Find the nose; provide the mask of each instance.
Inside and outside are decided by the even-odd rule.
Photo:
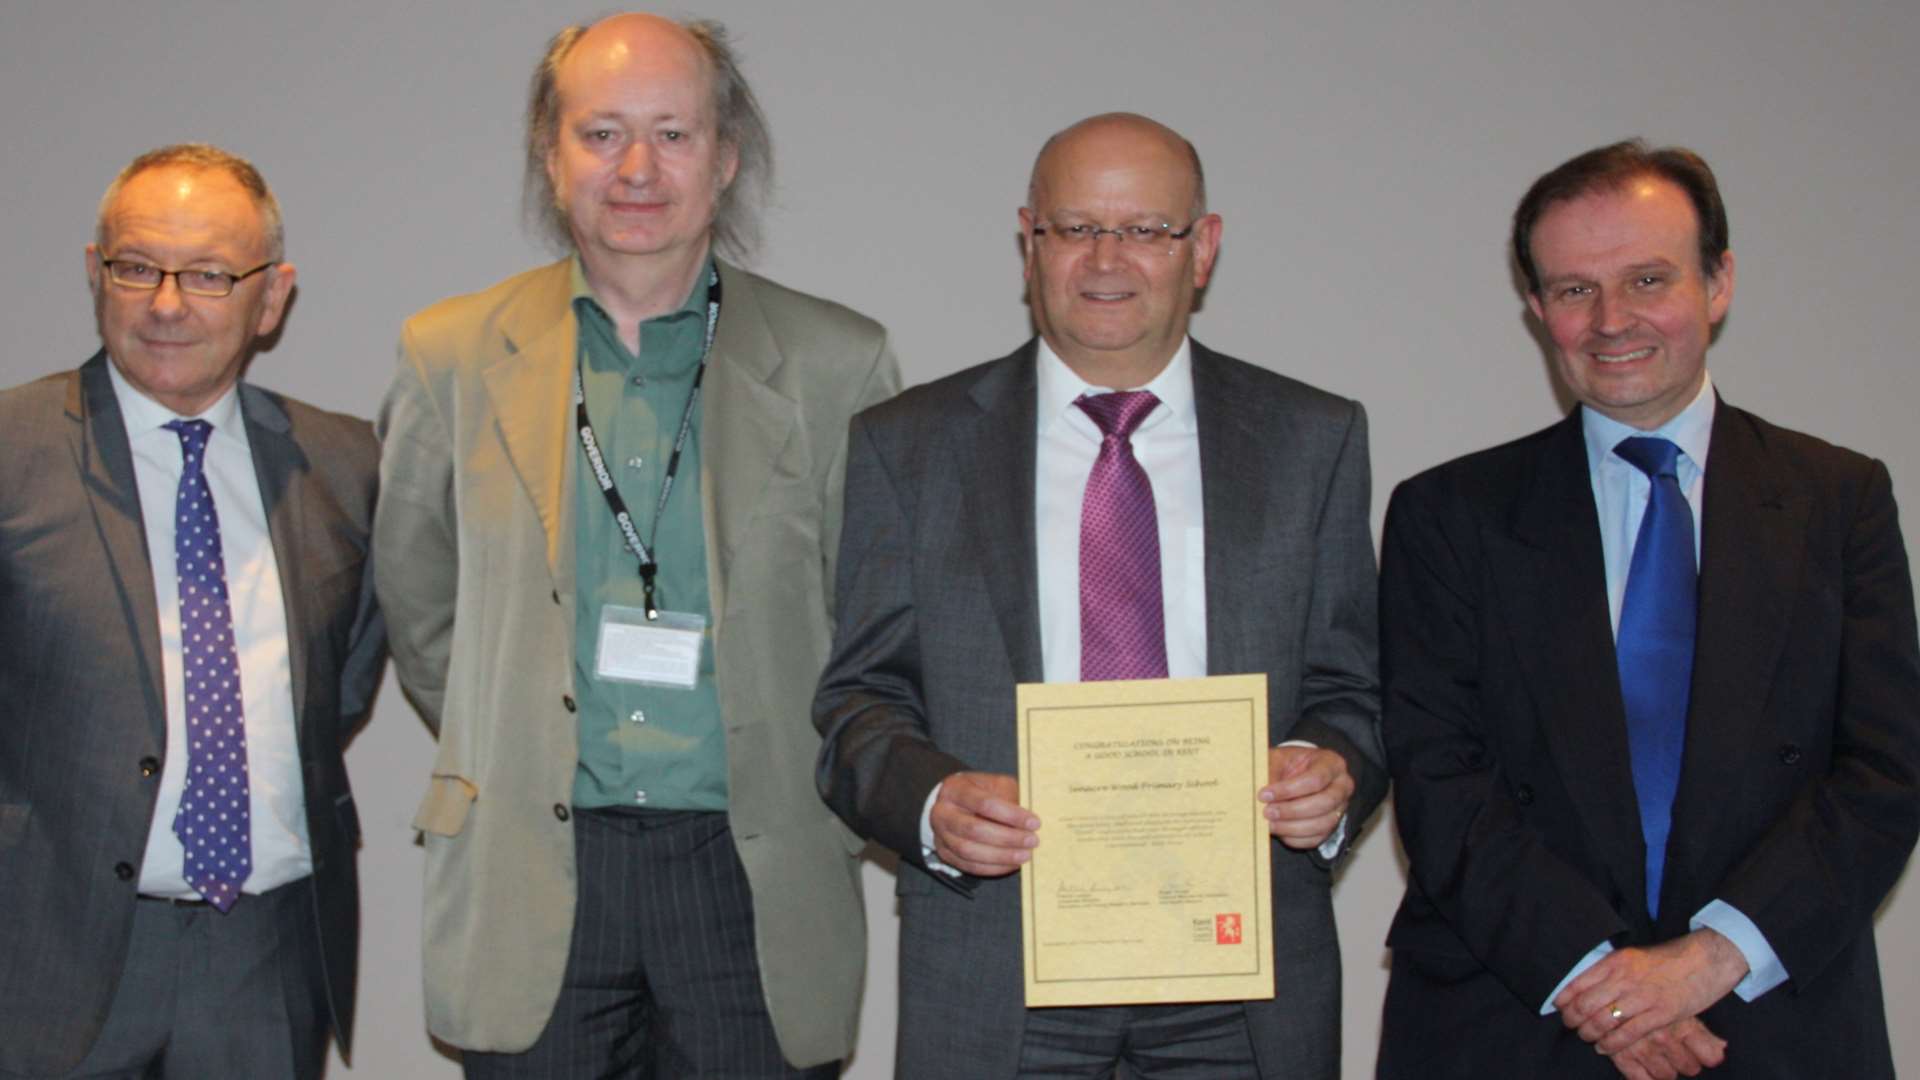
[[[1631,329],[1635,318],[1630,304],[1616,291],[1602,288],[1596,296],[1594,308],[1594,329],[1596,333],[1610,337],[1618,336]]]
[[[644,139],[635,139],[622,155],[617,172],[620,179],[631,186],[644,186],[653,178],[655,171],[655,160],[651,145]]]
[[[1089,252],[1089,263],[1095,267],[1105,267],[1112,266],[1122,261],[1125,251],[1121,233],[1116,230],[1105,230],[1095,234]]]
[[[179,289],[177,274],[167,274],[153,291],[150,301],[150,311],[155,318],[170,319],[182,316],[188,311],[185,296]]]

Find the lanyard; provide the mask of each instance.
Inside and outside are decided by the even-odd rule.
[[[648,620],[657,619],[659,613],[655,601],[655,584],[659,565],[652,544],[642,540],[625,503],[606,465],[587,412],[582,371],[586,346],[582,342],[576,366],[574,389],[579,439],[597,483],[630,551],[637,556],[643,587],[645,612]],[[721,302],[721,286],[717,271],[710,268],[708,309],[705,336],[699,364],[681,419],[657,503],[649,540],[657,542],[658,529],[673,486],[712,349]]]

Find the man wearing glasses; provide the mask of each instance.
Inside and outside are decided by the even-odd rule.
[[[830,805],[857,831],[901,853],[902,993],[896,1074],[911,1078],[1106,1075],[1121,1060],[1134,1077],[1332,1077],[1338,1073],[1339,960],[1327,875],[1387,788],[1377,729],[1374,588],[1365,418],[1359,405],[1209,350],[1186,336],[1189,316],[1218,254],[1223,223],[1206,209],[1199,158],[1185,138],[1145,117],[1107,114],[1056,134],[1040,152],[1020,220],[1035,339],[1006,357],[917,389],[855,418],[850,444],[835,646],[814,705],[824,739],[817,780]],[[1027,1009],[1023,1003],[1018,871],[1049,830],[1016,801],[1015,684],[1196,675],[1263,672],[1269,678],[1269,784],[1257,792],[1272,834],[1278,996],[1270,1001],[1129,1007]]]
[[[257,341],[278,328],[294,283],[275,198],[250,163],[211,146],[181,144],[149,152],[126,166],[107,191],[86,260],[103,350],[80,367],[0,394],[6,482],[0,485],[0,817],[0,907],[10,922],[0,941],[0,1076],[319,1076],[330,1030],[345,1053],[351,1028],[358,925],[354,857],[359,831],[341,751],[370,706],[384,649],[366,565],[378,450],[368,423],[318,410],[240,381]]]
[[[426,836],[426,1014],[433,1034],[463,1049],[468,1076],[831,1076],[851,1048],[865,958],[856,841],[820,804],[809,780],[818,738],[807,722],[811,688],[827,653],[846,426],[853,412],[896,391],[898,374],[882,327],[844,308],[790,291],[714,256],[742,252],[771,157],[764,120],[718,26],[628,14],[555,36],[532,81],[527,152],[529,189],[572,253],[565,259],[415,315],[403,331],[401,367],[382,413],[385,482],[376,539],[400,680],[440,740],[418,826]]]

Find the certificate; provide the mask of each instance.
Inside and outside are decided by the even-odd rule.
[[[1274,995],[1269,832],[1256,793],[1268,780],[1266,677],[1260,674],[1187,679],[1020,685],[1017,689],[1020,801],[1041,819],[1041,843],[1021,873],[1025,991],[1028,1007],[1266,999]]]

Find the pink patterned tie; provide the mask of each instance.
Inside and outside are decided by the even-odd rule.
[[[1150,479],[1133,454],[1129,436],[1160,401],[1146,390],[1083,396],[1075,402],[1099,427],[1105,436],[1086,485],[1081,526],[1080,591],[1083,681],[1166,677],[1167,672],[1160,559],[1156,512]]]

